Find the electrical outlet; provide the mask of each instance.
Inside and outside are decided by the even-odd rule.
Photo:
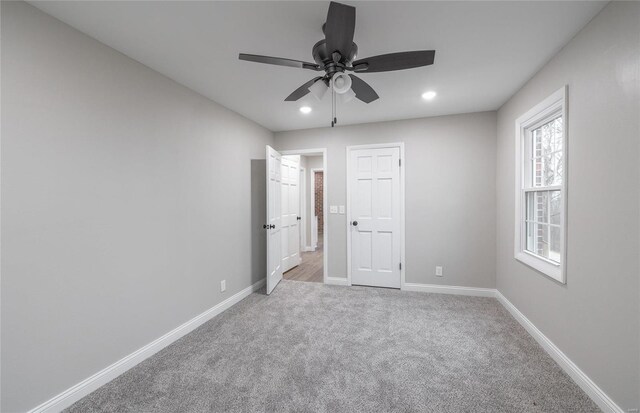
[[[436,268],[435,275],[441,277],[443,276],[443,267],[441,266],[436,266]]]
[[[337,214],[338,212],[338,206],[334,205],[331,205],[330,208],[330,213],[333,214]]]
[[[220,284],[220,290],[221,292],[225,292],[226,288],[226,280],[222,280]]]
[[[340,205],[339,208],[339,214],[345,214],[345,207],[344,205]]]

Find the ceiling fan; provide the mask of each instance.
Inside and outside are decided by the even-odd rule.
[[[315,63],[284,58],[240,53],[238,59],[247,61],[306,69],[320,72],[325,71],[324,75],[315,77],[298,88],[287,97],[284,101],[297,101],[310,92],[320,100],[328,90],[332,90],[333,117],[332,126],[336,123],[335,112],[335,94],[342,95],[342,100],[346,102],[354,97],[366,103],[374,102],[379,97],[370,85],[355,75],[345,72],[366,73],[393,71],[430,65],[434,63],[435,50],[428,50],[401,52],[381,55],[355,60],[357,55],[358,47],[353,41],[355,26],[355,7],[331,1],[329,8],[326,21],[322,28],[326,38],[319,41],[313,46],[312,53]]]

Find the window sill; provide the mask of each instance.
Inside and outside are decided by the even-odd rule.
[[[561,265],[545,260],[527,252],[522,251],[515,254],[516,259],[526,265],[551,278],[560,283],[565,284],[564,276]]]

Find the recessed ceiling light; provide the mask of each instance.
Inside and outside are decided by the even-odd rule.
[[[428,91],[422,94],[422,98],[426,100],[432,100],[438,94],[434,91]]]
[[[312,111],[311,107],[307,106],[303,106],[299,109],[303,114],[307,114],[311,112]]]

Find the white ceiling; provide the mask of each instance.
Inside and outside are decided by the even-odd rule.
[[[155,70],[274,131],[329,126],[331,109],[328,94],[321,103],[310,95],[298,102],[283,102],[288,94],[319,72],[238,61],[239,52],[313,61],[310,48],[323,37],[321,27],[325,19],[329,2],[74,2],[46,1],[31,3],[42,10]],[[357,8],[355,40],[359,47],[358,57],[410,50],[436,49],[434,66],[403,71],[360,75],[380,94],[380,99],[368,105],[357,100],[338,106],[338,124],[350,124],[492,110],[497,109],[576,34],[607,3],[587,1],[526,2],[349,2]],[[421,94],[427,90],[435,90],[439,95],[431,102],[422,101]],[[303,103],[313,107],[312,113],[303,116],[298,109]]]

